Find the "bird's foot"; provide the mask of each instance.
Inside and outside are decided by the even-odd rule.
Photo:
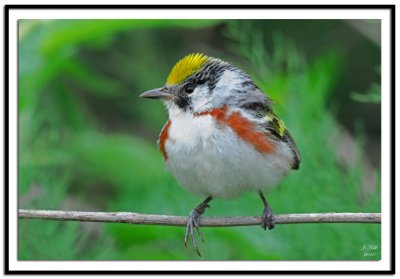
[[[271,207],[267,204],[264,209],[263,212],[263,214],[261,218],[261,226],[265,231],[267,227],[270,230],[274,228],[275,224],[275,217],[273,214]]]
[[[201,215],[204,213],[205,209],[209,207],[208,203],[212,200],[212,196],[209,196],[193,210],[190,213],[188,217],[186,230],[184,242],[186,248],[187,246],[187,242],[190,234],[193,244],[194,247],[199,256],[201,257],[200,250],[199,252],[197,241],[194,234],[194,228],[196,228],[198,234],[203,243],[204,239],[202,233],[201,233],[199,224]]]
[[[204,239],[200,229],[199,223],[200,217],[202,214],[202,212],[200,212],[196,209],[195,209],[190,212],[188,218],[186,230],[184,242],[185,243],[185,247],[187,247],[187,242],[190,234],[193,244],[194,247],[199,256],[201,256],[201,254],[198,247],[197,241],[194,234],[194,228],[196,228],[198,234],[203,243]]]

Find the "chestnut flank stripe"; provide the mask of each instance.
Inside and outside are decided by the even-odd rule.
[[[274,151],[274,146],[272,142],[268,139],[268,135],[258,130],[256,126],[238,112],[234,112],[228,115],[228,110],[226,106],[215,109],[208,111],[202,112],[197,114],[197,116],[211,115],[216,119],[219,124],[223,124],[227,125],[233,129],[240,138],[254,146],[254,148],[260,152],[265,153],[270,153]]]
[[[160,134],[159,138],[159,142],[160,150],[162,152],[165,162],[168,158],[168,156],[165,149],[165,143],[168,137],[168,130],[171,124],[171,122],[169,119],[166,124],[164,126]]]

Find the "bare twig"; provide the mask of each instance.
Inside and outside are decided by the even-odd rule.
[[[18,214],[20,219],[40,219],[66,221],[97,222],[107,222],[154,225],[177,226],[186,226],[187,217],[179,216],[155,215],[126,212],[91,212],[69,211],[32,210],[31,210],[20,209]],[[312,223],[374,223],[378,224],[381,223],[381,213],[311,213],[309,214],[285,214],[275,215],[276,224],[289,224]],[[261,225],[261,216],[243,216],[241,217],[225,217],[201,218],[200,223],[201,226],[216,227],[243,226]]]

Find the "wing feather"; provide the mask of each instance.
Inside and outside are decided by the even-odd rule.
[[[300,168],[299,167],[301,160],[300,152],[299,151],[292,136],[285,126],[283,121],[276,116],[271,107],[272,105],[272,101],[262,93],[258,90],[257,94],[252,95],[258,97],[256,98],[248,99],[247,102],[243,102],[240,107],[255,117],[259,118],[259,126],[267,132],[267,131],[271,133],[279,140],[285,142],[289,146],[293,153],[294,161],[292,168],[296,170]]]

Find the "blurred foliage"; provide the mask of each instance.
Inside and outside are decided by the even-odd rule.
[[[350,96],[355,100],[361,102],[377,103],[377,104],[381,102],[381,87],[380,83],[373,82],[370,86],[368,90],[365,94],[363,94],[356,92],[352,92]],[[376,71],[380,74],[380,67],[377,67]]]
[[[359,163],[349,167],[341,164],[334,149],[326,143],[338,132],[339,124],[334,114],[328,109],[331,95],[341,80],[346,61],[345,54],[338,49],[330,47],[322,48],[310,58],[302,52],[294,39],[277,27],[285,21],[274,22],[275,29],[270,33],[263,26],[263,21],[232,20],[228,21],[208,20],[54,20],[48,21],[24,20],[20,23],[19,70],[19,208],[121,211],[185,215],[201,200],[184,191],[164,168],[163,161],[156,145],[157,136],[168,117],[161,103],[138,99],[139,93],[163,84],[172,65],[186,53],[198,51],[220,57],[240,66],[252,75],[257,83],[275,102],[275,108],[291,131],[302,154],[302,163],[299,171],[291,173],[276,190],[269,193],[268,198],[276,213],[343,212],[380,212],[380,183],[377,178],[375,191],[362,203],[359,198],[364,173],[361,139],[357,142],[358,150],[353,150]],[[120,224],[96,224],[31,220],[19,220],[19,260],[199,260],[192,248],[184,249],[183,242],[184,228],[147,226]],[[360,224],[305,224],[279,226],[272,231],[265,232],[258,227],[214,228],[202,228],[207,242],[201,248],[204,260],[379,260],[380,253],[373,257],[363,257],[361,249],[364,245],[372,244],[380,246],[380,226]],[[206,216],[258,215],[262,210],[262,204],[257,195],[249,193],[233,201],[214,200]]]

